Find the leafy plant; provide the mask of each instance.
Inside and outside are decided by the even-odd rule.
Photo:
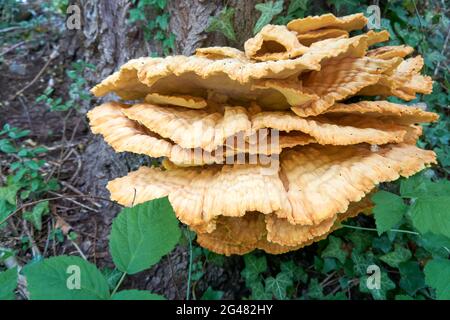
[[[160,43],[162,47],[162,51],[164,55],[168,55],[173,51],[175,42],[175,36],[173,33],[169,33],[169,13],[165,11],[167,4],[167,0],[132,0],[135,7],[129,10],[129,15],[128,22],[132,24],[138,24],[143,27],[144,37],[147,41],[153,39]],[[157,15],[154,17],[150,15]]]
[[[27,280],[27,288],[30,294],[30,299],[38,300],[43,299],[61,299],[74,300],[78,299],[101,300],[111,299],[116,300],[161,300],[162,296],[139,290],[126,290],[118,291],[125,277],[146,270],[156,263],[173,249],[178,242],[181,233],[178,226],[178,222],[167,198],[161,198],[138,205],[132,208],[123,209],[114,220],[110,237],[110,252],[118,272],[110,271],[106,273],[101,271],[93,264],[79,257],[73,256],[58,256],[30,263],[24,267],[22,272]],[[17,284],[17,268],[0,273],[0,299],[10,299],[15,298],[13,292]]]
[[[80,109],[80,101],[90,101],[91,97],[86,89],[87,82],[83,75],[86,70],[94,70],[96,66],[81,60],[71,63],[71,69],[66,72],[67,77],[70,79],[69,92],[69,99],[64,101],[62,97],[52,98],[54,89],[50,87],[45,89],[44,93],[37,98],[35,102],[45,102],[49,107],[51,111],[66,111],[72,108],[78,110]]]
[[[217,16],[210,18],[208,28],[204,31],[209,32],[213,32],[217,31],[222,33],[226,37],[230,40],[236,41],[236,37],[233,25],[233,20],[235,9],[226,7],[221,10]]]
[[[275,1],[268,1],[264,3],[260,3],[255,5],[255,9],[261,12],[261,14],[259,18],[255,24],[253,31],[254,34],[258,33],[264,26],[268,24],[272,21],[274,17],[281,13],[283,10],[283,5],[284,1],[282,0],[279,0]]]

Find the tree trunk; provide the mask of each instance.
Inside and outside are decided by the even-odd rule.
[[[156,43],[144,41],[143,32],[136,27],[127,23],[127,13],[131,5],[131,1],[119,0],[100,1],[92,0],[77,0],[72,3],[78,5],[81,10],[82,23],[81,30],[69,32],[68,36],[63,42],[63,48],[72,56],[96,65],[96,72],[87,79],[94,85],[110,74],[129,59],[148,55],[152,52],[157,52],[161,50]],[[170,14],[170,30],[176,37],[175,54],[191,55],[197,47],[216,45],[228,45],[242,48],[246,39],[252,36],[252,28],[260,13],[254,10],[255,4],[262,1],[248,0],[243,1],[237,0],[222,1],[218,0],[170,0],[167,9]],[[83,156],[82,188],[87,192],[96,196],[109,197],[105,187],[109,180],[121,176],[147,162],[149,158],[128,154],[118,154],[105,144],[101,137],[93,137]],[[168,298],[183,298],[186,280],[187,254],[184,248],[179,248],[169,256],[173,263],[164,260],[149,273],[145,275],[146,288],[163,294]],[[236,43],[231,43],[220,33],[205,33],[209,18],[219,13],[226,6],[235,8],[234,22],[237,39]],[[100,224],[105,226],[98,234],[98,239],[107,239],[110,223],[118,208],[106,203],[100,219]],[[216,282],[227,283],[231,274],[225,274],[223,270],[216,270],[217,277]],[[100,250],[108,250],[104,242],[99,244]],[[175,278],[167,271],[172,269]]]

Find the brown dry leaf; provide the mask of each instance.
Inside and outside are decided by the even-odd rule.
[[[294,58],[302,55],[309,49],[302,45],[297,38],[296,33],[288,30],[285,26],[277,25],[270,25],[270,24],[263,27],[259,33],[253,38],[247,40],[244,45],[246,56],[250,59],[259,61],[282,60]]]
[[[333,59],[324,64],[320,71],[314,71],[304,78],[302,87],[320,96],[320,99],[304,105],[290,108],[298,115],[304,117],[320,114],[329,108],[336,102],[352,96],[356,94],[364,88],[378,82],[384,73],[396,67],[401,62],[400,58],[385,60],[366,57],[360,58],[355,58],[347,57],[342,59]]]
[[[319,144],[328,145],[346,145],[362,143],[381,144],[396,142],[402,142],[407,130],[405,126],[398,125],[392,121],[383,121],[373,118],[367,118],[349,114],[338,117],[332,117],[322,116],[303,118],[299,117],[291,112],[263,112],[252,116],[252,127],[254,131],[263,128],[273,128],[282,131],[299,131],[309,135],[315,139]]]
[[[435,113],[425,111],[417,107],[393,103],[386,101],[361,101],[356,103],[346,104],[338,103],[332,106],[330,109],[326,110],[324,114],[343,115],[350,114],[361,115],[365,117],[388,118],[395,119],[395,123],[400,124],[409,124],[433,122],[439,119],[439,115]]]
[[[324,29],[320,29],[306,32],[307,33],[298,34],[297,37],[300,43],[304,45],[309,47],[312,43],[323,40],[331,38],[338,38],[343,37],[348,38],[350,34],[346,31],[341,29],[331,28],[322,28]]]
[[[367,24],[367,20],[362,13],[353,14],[341,17],[337,17],[330,13],[329,13],[318,16],[310,16],[290,21],[287,25],[287,28],[300,34],[305,33],[309,31],[316,30],[324,28],[335,28],[350,31],[354,30],[361,29]]]
[[[369,50],[366,55],[366,56],[381,59],[385,59],[385,60],[394,58],[395,57],[399,57],[403,58],[411,54],[414,50],[412,47],[404,45],[400,45],[398,46],[385,46],[374,49]]]
[[[191,110],[178,107],[167,107],[148,104],[137,104],[123,111],[127,117],[140,123],[152,131],[163,137],[171,140],[183,148],[201,148],[210,152],[223,145],[226,139],[242,131],[245,132],[251,130],[251,125],[246,108],[235,106],[226,106],[223,113],[215,112],[211,113],[206,110]]]
[[[206,100],[200,97],[196,97],[187,95],[172,95],[172,96],[157,94],[158,93],[146,94],[145,101],[149,103],[158,104],[178,106],[184,107],[192,109],[199,109],[206,108],[207,104]]]
[[[197,48],[195,55],[201,57],[207,58],[211,60],[222,60],[231,58],[241,60],[248,63],[248,59],[243,51],[232,47],[227,47],[213,46],[215,47]]]
[[[310,145],[284,152],[281,156],[281,170],[280,175],[287,186],[289,200],[292,207],[291,213],[284,217],[285,212],[276,212],[278,217],[287,218],[291,224],[309,225],[318,224],[333,217],[336,213],[345,212],[351,202],[359,201],[379,183],[396,180],[401,176],[407,177],[421,170],[427,165],[436,162],[435,152],[423,150],[408,144],[380,146],[372,149],[367,145],[355,145],[343,147]]]

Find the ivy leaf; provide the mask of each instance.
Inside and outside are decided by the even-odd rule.
[[[220,32],[226,36],[229,40],[236,41],[236,37],[233,25],[233,19],[235,10],[233,8],[229,8],[225,7],[216,17],[211,17],[207,29],[204,31],[208,32],[212,32],[216,31]]]
[[[373,211],[375,218],[377,230],[379,235],[389,230],[398,224],[401,220],[406,212],[408,207],[404,203],[402,198],[392,193],[385,191],[379,191],[371,198],[375,204]]]
[[[290,260],[289,261],[285,261],[281,262],[280,266],[281,272],[286,273],[289,277],[295,281],[300,281],[304,283],[306,283],[308,278],[307,274],[301,266],[296,265],[294,261]]]
[[[419,266],[418,262],[413,261],[409,261],[400,264],[399,269],[401,276],[400,283],[400,287],[405,290],[408,294],[413,295],[419,290],[425,287],[425,282],[424,275]]]
[[[12,213],[13,213],[16,207],[5,200],[0,199],[0,222],[4,220]],[[0,229],[6,226],[6,222],[1,224],[0,225]]]
[[[400,263],[402,263],[408,261],[411,257],[412,256],[411,251],[401,246],[396,245],[395,250],[379,257],[380,260],[386,263],[390,266],[396,268],[398,268]]]
[[[365,251],[372,243],[373,236],[370,233],[366,232],[357,231],[353,231],[347,235],[346,234],[346,238],[352,242],[356,251],[361,252]]]
[[[16,267],[3,272],[0,272],[0,300],[14,300],[15,296],[14,291],[15,290],[17,286],[18,276],[18,272],[17,267]]]
[[[370,252],[364,255],[355,251],[353,251],[351,257],[351,258],[353,262],[353,267],[355,274],[359,276],[363,276],[367,274],[368,266],[374,264],[374,256],[372,252]]]
[[[427,263],[424,270],[425,276],[425,280],[426,284],[435,289],[437,299],[442,300],[450,300],[450,260],[446,260],[437,258],[432,260]]]
[[[132,289],[134,290],[123,290],[118,292],[112,296],[112,300],[166,300],[163,296],[155,294],[153,294],[147,291],[141,290],[136,290]]]
[[[172,251],[178,242],[181,234],[176,217],[167,197],[146,202],[131,208],[126,208],[114,219],[110,236],[110,251],[114,262],[119,270],[128,274],[134,274],[150,267],[159,261],[161,257]]]
[[[266,286],[266,290],[274,295],[276,299],[281,300],[287,299],[286,298],[286,294],[287,288],[293,284],[291,279],[286,273],[282,272],[280,272],[275,278],[271,277],[266,278],[265,281]]]
[[[308,290],[307,294],[310,299],[319,299],[317,300],[323,299],[324,296],[322,287],[320,285],[318,281],[318,279],[314,278],[313,279],[312,278],[308,287]]]
[[[328,245],[322,253],[321,256],[322,258],[329,257],[335,258],[339,260],[342,263],[344,263],[346,258],[347,254],[342,248],[342,241],[341,239],[334,236],[331,236],[327,239],[329,240],[329,244]]]
[[[440,196],[433,197],[425,197],[416,199],[411,208],[411,217],[414,227],[423,234],[428,232],[449,237],[450,237],[450,197]]]
[[[267,261],[265,256],[257,257],[252,254],[248,254],[244,256],[245,267],[241,273],[241,275],[245,278],[247,282],[252,282],[258,279],[259,274],[265,272],[267,269]]]
[[[219,290],[214,290],[210,287],[208,287],[206,291],[203,294],[201,298],[201,300],[221,300],[224,294],[224,292]]]
[[[279,14],[283,11],[283,0],[280,0],[276,1],[268,1],[265,3],[256,4],[255,9],[261,12],[261,15],[254,26],[253,33],[256,34],[266,25],[270,23],[275,16]]]
[[[38,203],[36,206],[34,206],[32,211],[30,212],[28,211],[23,214],[23,218],[28,221],[32,223],[35,228],[40,231],[42,228],[42,217],[47,214],[49,213],[49,205],[48,201]]]
[[[102,300],[110,298],[108,283],[100,271],[94,265],[79,257],[73,256],[58,256],[36,262],[28,265],[23,268],[23,272],[27,280],[27,287],[30,293],[30,299],[35,300]]]
[[[369,289],[367,285],[367,281],[368,277],[367,275],[362,277],[360,281],[359,287],[361,292],[363,292],[370,293],[375,300],[386,300],[387,296],[387,292],[393,289],[395,289],[395,284],[389,277],[385,271],[381,271],[380,276],[380,284],[379,289],[373,288],[374,289]]]

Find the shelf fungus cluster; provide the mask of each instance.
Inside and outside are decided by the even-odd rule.
[[[164,58],[142,58],[131,60],[91,90],[98,98],[112,92],[120,98],[116,101],[107,102],[91,110],[88,114],[92,131],[103,136],[107,143],[118,152],[131,152],[162,159],[162,167],[144,167],[112,181],[107,185],[112,199],[127,207],[154,199],[167,196],[179,220],[195,231],[199,245],[221,254],[244,254],[258,248],[274,255],[297,249],[324,238],[341,224],[343,220],[361,213],[370,213],[372,205],[370,195],[379,183],[410,176],[436,161],[434,152],[417,148],[416,142],[422,132],[420,124],[438,120],[438,116],[419,107],[393,103],[383,100],[391,96],[407,101],[432,91],[432,79],[419,73],[424,63],[421,56],[412,56],[413,49],[406,46],[382,46],[389,37],[388,31],[362,31],[368,20],[361,14],[339,17],[327,14],[292,21],[286,25],[267,25],[256,36],[245,43],[245,51],[227,47],[199,48],[193,56],[171,56]]]

